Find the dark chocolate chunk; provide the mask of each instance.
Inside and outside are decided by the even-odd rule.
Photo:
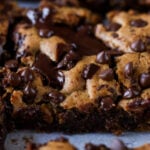
[[[17,73],[11,72],[13,73],[8,74],[8,77],[6,83],[7,81],[8,85],[15,87],[19,86],[20,82],[21,84],[21,79],[19,75]]]
[[[65,98],[65,96],[61,93],[57,91],[53,91],[48,94],[48,95],[51,101],[57,104],[63,102]]]
[[[100,63],[101,64],[109,64],[111,59],[111,58],[110,54],[105,51],[101,51],[103,52],[98,53],[96,58],[96,62]]]
[[[101,79],[108,81],[112,81],[114,78],[114,74],[113,69],[109,68],[110,69],[107,69],[101,72],[99,76]]]
[[[124,74],[126,78],[131,78],[132,77],[134,73],[133,64],[134,63],[130,62],[126,64],[124,68]]]
[[[22,80],[26,83],[33,80],[34,78],[33,71],[29,69],[26,69],[22,71],[20,75],[21,75]]]
[[[141,52],[145,51],[146,48],[144,42],[143,41],[139,39],[140,40],[134,41],[131,45],[131,49],[136,52]]]
[[[87,65],[84,69],[82,73],[82,77],[85,79],[91,79],[94,74],[96,73],[99,68],[100,67],[94,64],[90,64],[88,65]]]
[[[150,87],[150,73],[142,73],[140,76],[140,82],[139,80],[141,87],[146,88]]]
[[[113,141],[111,148],[111,150],[128,150],[128,149],[124,144],[123,142],[119,140],[114,140],[116,141]]]
[[[18,67],[18,61],[16,60],[9,60],[5,63],[5,67],[8,68],[13,71],[17,71],[16,70]]]
[[[76,60],[77,62],[80,58],[80,57],[77,53],[72,50],[70,50],[58,64],[57,67],[59,69],[63,69],[61,68],[65,69],[65,68],[69,70],[70,69],[76,64]]]
[[[108,96],[107,97],[103,97],[101,100],[101,108],[106,111],[107,111],[114,107],[115,105],[113,101],[113,98]]]
[[[123,97],[127,99],[133,98],[139,95],[140,95],[140,90],[137,89],[133,87],[134,88],[130,88],[126,90],[123,94]]]
[[[148,25],[148,22],[145,21],[141,19],[135,19],[137,20],[132,20],[130,23],[131,26],[134,27],[144,27]]]
[[[106,28],[108,31],[113,31],[114,32],[120,29],[121,25],[117,23],[111,23],[107,25]]]
[[[23,91],[24,95],[24,101],[28,104],[32,104],[33,103],[36,96],[37,90],[34,88],[36,87],[34,87],[30,84],[26,85],[26,86]]]

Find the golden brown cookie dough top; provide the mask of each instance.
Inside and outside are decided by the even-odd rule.
[[[140,52],[147,51],[149,50],[150,42],[149,44],[150,30],[150,14],[146,13],[139,13],[139,14],[133,11],[126,12],[122,11],[115,11],[108,13],[108,21],[111,23],[105,26],[101,24],[97,25],[96,32],[96,36],[103,41],[109,46],[113,49],[117,49],[124,52]]]
[[[142,52],[144,53],[131,53],[125,54],[121,56],[116,58],[116,74],[117,72],[119,82],[122,84],[122,95],[123,99],[119,102],[119,106],[121,106],[124,110],[137,111],[141,111],[146,108],[149,108],[150,103],[149,98],[150,100],[150,93],[149,95],[150,89],[150,72],[149,68],[150,64],[150,54],[146,52]]]

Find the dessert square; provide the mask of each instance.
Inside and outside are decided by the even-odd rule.
[[[92,1],[88,1],[85,3],[74,0],[55,1],[42,0],[38,8],[32,9],[19,8],[16,3],[12,1],[6,1],[0,4],[0,146],[4,146],[4,139],[9,132],[15,129],[28,129],[48,132],[59,131],[72,133],[102,131],[112,132],[116,134],[120,134],[124,131],[149,131],[150,129],[150,66],[149,41],[150,35],[149,30],[150,16],[146,9],[143,13],[146,4],[136,11],[124,11],[127,9],[134,8],[132,4],[127,4],[128,1],[106,1],[109,7],[100,13],[96,14],[92,6],[91,10],[86,9],[91,3],[98,6],[96,2]],[[38,146],[31,144],[28,148],[29,150],[36,149],[45,149],[54,148],[58,149],[59,145],[64,149],[77,149],[66,140],[59,141],[51,141],[47,144]],[[103,145],[97,146],[88,144],[84,149],[110,149]],[[117,12],[115,7],[119,5],[121,10]],[[147,149],[147,146],[135,149]],[[108,12],[107,19],[104,15]],[[124,148],[128,149],[125,145]]]

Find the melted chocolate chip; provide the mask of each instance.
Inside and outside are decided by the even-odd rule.
[[[136,40],[138,41],[134,41],[131,45],[131,49],[136,52],[141,52],[145,51],[146,48],[144,42],[141,40]]]
[[[112,81],[114,78],[114,73],[112,69],[110,68],[108,69],[107,69],[101,72],[99,76],[101,79],[108,81]]]
[[[114,142],[113,140],[113,143],[111,147],[111,150],[128,150],[128,149],[124,144],[123,142],[119,140],[115,140]]]
[[[63,102],[65,98],[65,96],[61,93],[57,91],[53,91],[48,94],[48,95],[51,101],[57,104]]]
[[[5,63],[5,67],[8,68],[13,71],[17,71],[16,70],[18,67],[18,61],[16,60],[10,60]]]
[[[63,57],[65,53],[71,49],[70,45],[69,45],[63,43],[59,43],[57,46],[57,58],[59,62],[61,58],[62,60],[62,55]]]
[[[150,87],[150,73],[144,73],[140,75],[140,80],[139,80],[141,87],[146,88]]]
[[[24,95],[24,99],[23,100],[28,104],[32,104],[33,103],[36,96],[37,90],[30,84],[28,84],[24,89],[23,91]]]
[[[113,31],[114,32],[120,29],[121,25],[117,23],[111,23],[107,25],[106,28],[108,31]]]
[[[37,54],[35,62],[33,66],[34,66],[33,68],[40,72],[47,80],[49,85],[50,84],[53,87],[59,89],[61,89],[63,85],[65,78],[64,79],[64,74],[62,72],[57,70],[54,65],[52,61],[45,55],[41,53]]]
[[[124,74],[126,78],[131,78],[132,77],[134,73],[133,64],[134,63],[130,62],[126,64],[124,68]]]
[[[144,27],[148,25],[148,22],[145,21],[141,19],[135,19],[137,20],[132,20],[130,23],[131,26],[134,27]]]
[[[82,73],[82,77],[85,79],[91,79],[94,74],[96,73],[99,68],[100,67],[94,64],[90,64],[88,65],[87,65],[84,69]]]
[[[59,69],[63,69],[61,68],[65,69],[69,69],[68,70],[74,67],[76,63],[80,58],[80,57],[77,53],[72,50],[70,50],[58,64],[57,67]]]
[[[26,69],[22,71],[20,75],[21,75],[22,80],[26,83],[33,80],[34,78],[34,76],[32,70],[28,69]]]
[[[112,98],[108,96],[101,99],[101,108],[105,111],[107,111],[111,109],[115,106]]]
[[[15,87],[19,86],[20,82],[21,84],[21,79],[19,75],[16,73],[13,72],[9,74],[8,77],[7,81],[8,85]]]
[[[104,44],[104,43],[99,40],[95,38],[92,30],[93,30],[93,26],[90,26],[90,28],[85,25],[82,25],[82,27],[79,26],[77,29],[73,30],[71,30],[73,29],[62,25],[60,26],[55,24],[55,25],[52,24],[48,22],[47,22],[49,20],[46,20],[46,22],[44,24],[40,23],[36,24],[36,26],[38,30],[43,29],[50,30],[48,31],[53,31],[55,35],[62,37],[67,43],[75,43],[77,46],[77,51],[80,56],[91,55],[97,54],[98,53],[100,49],[107,49],[107,48]],[[49,27],[49,24],[51,24],[51,25]]]
[[[101,64],[109,64],[111,59],[111,58],[110,54],[105,51],[101,51],[103,52],[98,53],[96,58],[96,62],[100,63]]]
[[[139,90],[135,88],[130,88],[128,89],[124,92],[123,97],[124,98],[128,99],[133,98],[140,95],[140,90]]]

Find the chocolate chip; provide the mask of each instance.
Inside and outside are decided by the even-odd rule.
[[[135,19],[137,20],[132,20],[130,23],[131,26],[134,27],[144,27],[148,25],[149,24],[145,21],[141,19]]]
[[[97,62],[101,64],[109,64],[111,59],[110,53],[109,55],[106,51],[101,51],[103,52],[98,53],[96,58],[96,62]]]
[[[59,69],[63,69],[61,68],[65,69],[69,69],[68,70],[72,68],[80,58],[80,57],[77,53],[72,50],[70,50],[58,64],[57,67]]]
[[[111,148],[111,150],[128,150],[128,149],[124,144],[123,142],[119,140],[114,140],[116,141],[113,141]]]
[[[89,143],[85,145],[85,150],[102,150],[100,149],[105,150],[109,150],[103,145],[97,146],[90,143]]]
[[[42,29],[39,29],[39,36],[41,37],[48,38],[54,35],[54,31],[46,28]]]
[[[26,83],[33,80],[34,78],[34,76],[32,70],[28,69],[26,69],[21,72],[21,76],[22,80]]]
[[[21,84],[21,79],[19,75],[16,73],[13,72],[8,75],[7,83],[11,86],[15,87],[19,86],[20,82]]]
[[[134,72],[133,68],[133,64],[134,63],[130,62],[126,64],[124,68],[124,74],[126,78],[131,78],[133,76]]]
[[[117,38],[119,35],[118,34],[114,32],[113,34],[112,32],[112,37]]]
[[[61,93],[57,91],[53,91],[48,94],[48,95],[51,101],[57,104],[63,102],[65,98],[65,96]]]
[[[114,32],[118,30],[120,30],[118,29],[122,26],[120,24],[116,23],[111,23],[107,25],[106,28],[108,31],[113,31]]]
[[[126,90],[123,94],[123,98],[124,98],[128,99],[133,98],[140,95],[140,90],[137,89],[133,87],[134,88],[130,88]]]
[[[34,10],[28,10],[26,14],[28,19],[33,23],[31,24],[36,24],[39,17],[38,15],[39,15],[36,9]]]
[[[99,76],[101,79],[108,81],[112,81],[114,78],[114,73],[112,69],[110,68],[108,69],[107,69],[101,72]]]
[[[135,100],[128,104],[129,109],[137,109],[139,110],[142,109],[140,110],[150,108],[150,99],[147,99],[145,100],[141,98],[136,98]]]
[[[87,65],[84,69],[82,73],[82,77],[85,79],[91,79],[94,74],[96,73],[99,68],[100,67],[94,64],[90,64],[88,65]]]
[[[140,82],[139,80],[141,87],[146,88],[150,87],[150,73],[142,73],[140,76]]]
[[[136,52],[141,52],[145,51],[146,48],[145,45],[142,40],[138,39],[140,40],[134,41],[131,45],[131,49]]]
[[[101,108],[105,111],[107,111],[114,107],[115,105],[112,98],[108,96],[101,99]]]
[[[24,101],[28,104],[32,104],[33,103],[36,96],[37,90],[30,84],[28,84],[24,89],[23,91],[24,95]]]
[[[13,71],[17,71],[16,70],[18,67],[18,61],[16,60],[10,60],[5,63],[5,67],[8,68]]]

